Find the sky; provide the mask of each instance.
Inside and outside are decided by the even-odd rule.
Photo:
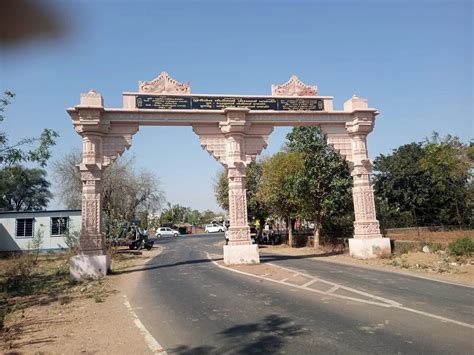
[[[66,108],[79,104],[80,93],[94,89],[104,95],[105,107],[122,107],[122,92],[138,91],[138,81],[151,80],[165,70],[179,82],[190,82],[192,94],[271,94],[271,85],[285,82],[294,74],[307,84],[317,85],[320,95],[334,96],[334,108],[341,111],[344,102],[354,94],[369,99],[369,106],[380,110],[374,130],[368,137],[369,157],[373,159],[380,154],[388,154],[401,145],[423,140],[434,132],[455,135],[465,142],[473,139],[473,10],[471,1],[370,0],[352,1],[109,1],[63,1],[43,2],[64,23],[65,31],[60,37],[40,39],[0,48],[0,91],[10,90],[16,93],[15,101],[8,107],[7,120],[1,125],[13,143],[23,137],[38,136],[43,128],[54,128],[60,135],[51,160],[57,160],[72,149],[82,149],[81,137],[74,131]],[[197,209],[220,211],[214,197],[213,182],[222,166],[200,147],[199,140],[190,127],[140,127],[127,154],[134,157],[137,166],[155,172],[168,201]],[[269,145],[262,155],[271,155],[280,149],[290,128],[276,128],[270,137]],[[60,197],[56,195],[49,209],[63,208]],[[49,163],[47,176],[52,180],[52,169]]]

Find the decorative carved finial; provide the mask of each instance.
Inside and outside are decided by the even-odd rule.
[[[103,98],[102,95],[95,90],[91,89],[86,93],[81,93],[80,96],[80,105],[85,106],[103,106],[104,104]]]
[[[167,72],[161,72],[161,74],[156,78],[150,81],[139,81],[139,92],[148,93],[153,93],[176,94],[190,94],[190,83],[181,83],[170,77]]]
[[[317,86],[313,86],[307,85],[303,83],[298,79],[296,75],[293,75],[286,83],[279,85],[272,85],[272,95],[275,96],[317,96]]]

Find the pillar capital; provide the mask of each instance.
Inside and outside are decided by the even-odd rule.
[[[230,107],[223,110],[226,115],[227,121],[219,123],[219,127],[224,135],[240,134],[241,135],[249,131],[250,123],[246,121],[246,115],[250,110],[246,108],[232,108]]]
[[[373,130],[375,122],[375,118],[370,115],[361,114],[363,115],[357,114],[352,121],[346,123],[346,132],[351,136],[362,135],[366,136]]]

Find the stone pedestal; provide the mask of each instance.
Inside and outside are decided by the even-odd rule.
[[[224,245],[224,262],[226,265],[233,264],[256,264],[260,263],[258,245],[254,244],[248,245]]]
[[[70,276],[72,280],[77,281],[82,281],[88,279],[95,279],[100,278],[106,276],[107,272],[110,268],[111,259],[109,255],[105,254],[106,255],[78,255],[71,257],[69,261],[70,267]]]
[[[364,259],[375,258],[385,256],[391,254],[391,246],[389,238],[378,238],[362,239],[351,238],[349,241],[350,256],[356,258],[360,259]]]

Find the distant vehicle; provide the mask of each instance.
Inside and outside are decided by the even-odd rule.
[[[226,227],[215,223],[211,224],[207,224],[205,227],[205,232],[208,233],[220,232],[224,232],[226,231]]]
[[[158,228],[155,235],[159,238],[160,237],[169,236],[178,237],[180,233],[179,232],[168,227],[162,227]]]

